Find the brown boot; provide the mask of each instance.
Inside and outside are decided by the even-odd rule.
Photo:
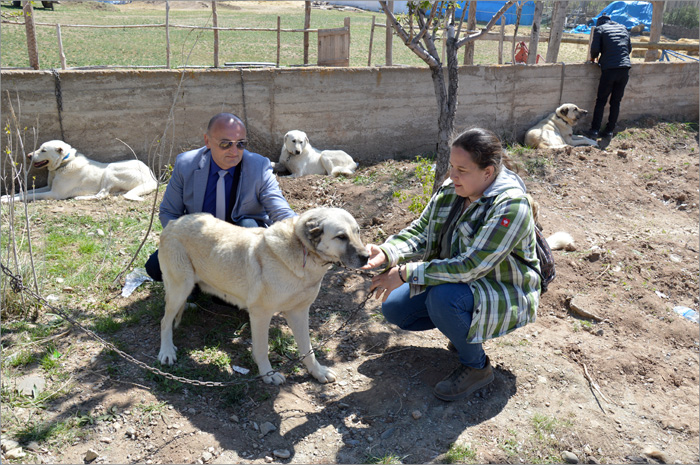
[[[452,401],[461,399],[470,395],[479,389],[491,383],[494,379],[493,369],[487,355],[485,367],[481,369],[477,369],[465,366],[461,364],[449,375],[441,381],[437,383],[433,391],[434,395],[441,400]]]

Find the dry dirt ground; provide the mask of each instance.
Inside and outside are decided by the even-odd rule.
[[[77,329],[57,340],[58,346],[78,346],[64,363],[73,373],[74,389],[43,409],[13,409],[16,421],[53,421],[89,411],[103,419],[83,426],[83,436],[59,448],[46,444],[22,444],[27,455],[19,461],[46,463],[84,463],[89,450],[95,451],[94,463],[415,463],[459,461],[469,463],[563,463],[573,453],[581,463],[699,463],[699,404],[698,325],[673,313],[675,305],[698,309],[698,128],[647,120],[630,122],[606,148],[573,148],[515,152],[531,170],[520,173],[541,207],[540,219],[546,234],[565,229],[576,239],[576,251],[556,253],[557,277],[542,298],[536,322],[484,345],[495,367],[495,382],[466,400],[446,404],[432,396],[432,388],[457,362],[439,331],[408,333],[384,322],[377,301],[363,302],[369,285],[366,275],[333,268],[325,278],[318,298],[311,308],[311,335],[318,341],[329,338],[317,353],[339,376],[335,384],[321,385],[301,370],[286,365],[287,383],[277,388],[257,382],[227,388],[166,385],[111,352]],[[280,178],[280,185],[297,212],[319,205],[347,208],[359,221],[365,242],[378,242],[408,224],[416,215],[392,194],[397,179],[411,179],[416,162],[391,160],[372,166],[361,166],[354,180],[312,176],[299,179]],[[174,334],[180,352],[200,347],[226,320],[241,311],[203,300]],[[114,334],[119,348],[154,367],[159,343],[159,317],[155,315]],[[163,301],[161,284],[143,284],[123,305],[144,301]],[[125,201],[115,198],[105,200],[106,209],[124,207]],[[245,331],[227,337],[248,348]],[[90,208],[76,202],[61,202],[66,210]],[[278,317],[272,324],[286,333],[285,321]],[[416,181],[406,194],[420,191]],[[239,376],[226,366],[231,380]]]

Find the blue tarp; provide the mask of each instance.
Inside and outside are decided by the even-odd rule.
[[[477,7],[476,18],[477,22],[488,23],[506,2],[502,1],[477,1]],[[535,5],[533,1],[528,1],[523,6],[521,14],[520,25],[532,25],[534,16]],[[517,18],[517,7],[513,4],[504,14],[507,25],[514,24]],[[460,17],[462,13],[462,8],[466,7],[468,12],[469,2],[456,2],[462,7],[456,11],[455,16]],[[465,13],[465,22],[467,17],[468,13]],[[496,24],[501,24],[500,21]]]
[[[591,26],[595,25],[596,21],[601,15],[605,14],[611,17],[612,21],[624,25],[628,30],[641,23],[645,25],[645,30],[649,31],[652,21],[653,6],[650,2],[636,1],[614,1],[605,8],[597,15],[590,20],[587,25],[579,25],[567,32],[574,33],[583,33],[590,34]]]

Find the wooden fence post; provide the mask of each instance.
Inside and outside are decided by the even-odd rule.
[[[305,1],[305,12],[304,29],[305,29],[303,41],[304,53],[304,65],[308,65],[309,61],[309,32],[305,30],[310,28],[311,3],[311,1]]]
[[[371,30],[370,33],[369,44],[368,61],[367,66],[371,66],[372,47],[373,43],[373,38],[374,34],[376,17],[374,15],[372,18]]]
[[[385,32],[385,40],[386,42],[385,46],[386,66],[392,66],[393,62],[393,52],[392,48],[393,30],[389,23],[388,19],[387,17]],[[393,13],[394,9],[394,1],[388,1],[387,4],[389,11]]]
[[[558,60],[558,55],[565,25],[566,15],[566,9],[569,1],[556,1],[554,5],[550,29],[550,35],[547,49],[546,60],[547,63],[554,63]]]
[[[536,64],[538,50],[538,46],[540,34],[540,26],[543,8],[543,4],[542,1],[535,1],[535,9],[534,13],[529,46],[529,53],[528,57],[527,64]]]
[[[219,36],[218,25],[218,16],[217,12],[216,1],[214,0],[212,3],[212,23],[214,28],[214,67],[217,68],[219,67]]]
[[[500,25],[500,30],[498,50],[498,63],[499,65],[503,64],[503,47],[505,31],[505,16],[501,16]]]
[[[279,15],[277,18],[277,50],[276,63],[276,67],[280,67],[280,59],[281,37],[281,18]]]
[[[60,24],[56,24],[57,37],[59,49],[59,55],[61,63],[62,70],[66,70],[66,60],[63,48],[61,32],[61,28]]]
[[[169,70],[171,68],[171,64],[170,59],[171,55],[170,40],[169,19],[170,7],[169,1],[166,1],[166,21],[165,25],[166,35],[166,66]]]
[[[476,9],[477,1],[471,1],[468,3],[469,7],[467,25],[466,29],[467,29],[466,35],[467,35],[476,28]],[[473,61],[475,49],[475,41],[472,41],[465,44],[464,65],[473,65]],[[464,7],[468,7],[466,1]]]
[[[517,39],[517,33],[519,28],[521,17],[522,12],[523,4],[522,2],[518,2],[516,13],[516,17],[515,28],[512,41],[511,54],[511,64],[516,64],[515,55],[515,50]]]
[[[649,43],[659,42],[660,40],[663,23],[664,1],[651,1],[653,10],[652,17],[652,23],[650,28]],[[657,61],[660,51],[656,50],[648,49],[645,55],[645,62]]]
[[[33,9],[31,1],[25,1],[23,5],[23,10],[25,22],[25,27],[27,42],[29,60],[30,66],[37,71],[39,68],[38,47],[36,39],[36,35]]]

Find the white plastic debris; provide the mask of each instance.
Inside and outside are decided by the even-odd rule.
[[[139,287],[143,282],[148,281],[154,281],[146,272],[144,268],[137,268],[127,275],[125,284],[121,294],[122,297],[127,297],[131,295],[135,289]]]
[[[232,368],[234,371],[244,375],[246,375],[248,374],[250,370],[246,368],[241,367],[234,365],[232,365]]]

